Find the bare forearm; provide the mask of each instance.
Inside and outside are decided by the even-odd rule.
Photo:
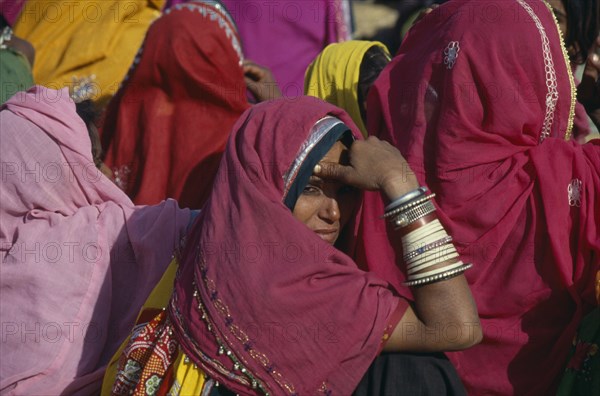
[[[472,297],[464,274],[451,279],[419,287],[413,288],[414,302],[414,309],[417,317],[424,325],[427,333],[435,335],[433,342],[437,350],[455,350],[462,349],[476,344],[481,340],[479,320],[475,303]]]
[[[481,341],[481,331],[476,307],[466,280],[462,273],[466,267],[459,259],[458,254],[435,214],[435,208],[429,205],[430,214],[423,216],[406,226],[399,225],[397,232],[401,233],[405,257],[400,259],[399,265],[408,272],[409,284],[413,286],[414,303],[401,320],[388,346],[387,350],[442,351],[464,349]],[[411,209],[403,210],[404,206],[410,207],[410,203],[398,207],[400,218],[409,213]],[[428,201],[429,196],[420,197],[412,202]],[[391,202],[402,202],[402,198],[394,198],[388,193]],[[399,191],[398,187],[385,189],[384,191]],[[393,209],[388,213],[395,213]]]

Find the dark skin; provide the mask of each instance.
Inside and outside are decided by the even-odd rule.
[[[257,102],[260,102],[278,98],[282,96],[282,94],[276,82],[274,77],[269,69],[250,60],[246,60],[243,64],[243,69],[245,82],[248,89],[253,95]]]
[[[356,189],[365,190],[381,191],[388,199],[392,200],[418,187],[417,179],[400,153],[391,145],[374,137],[370,137],[364,141],[355,141],[349,150],[339,142],[333,147],[315,168],[314,174],[294,208],[293,215],[326,241],[333,244],[357,204]],[[475,304],[464,276],[461,275],[451,279],[419,287],[413,288],[414,305],[409,307],[392,333],[384,347],[384,351],[402,351],[423,352],[446,351],[465,349],[480,342],[483,337]],[[457,336],[451,338],[440,336],[440,329],[450,328],[457,329]]]

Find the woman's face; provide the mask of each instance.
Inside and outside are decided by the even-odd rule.
[[[563,0],[548,0],[548,3],[551,7],[557,19],[560,28],[564,37],[567,33],[567,15],[566,10],[562,1]]]
[[[333,245],[338,238],[342,230],[356,209],[360,198],[359,191],[351,187],[336,181],[322,179],[313,175],[297,201],[292,214],[325,241]],[[347,149],[341,142],[337,142],[323,158],[322,162],[333,162],[347,165]]]

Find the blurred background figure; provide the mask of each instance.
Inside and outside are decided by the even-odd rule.
[[[391,58],[386,46],[379,42],[353,40],[342,43],[336,43],[328,45],[309,66],[306,72],[304,87],[304,91],[306,95],[318,97],[347,111],[366,138],[368,134],[366,128],[366,99],[370,88]]]
[[[349,0],[328,0],[306,1],[283,0],[274,2],[253,0],[222,0],[237,25],[245,54],[251,59],[269,68],[272,72],[284,96],[295,97],[302,95],[305,70],[310,63],[328,44],[351,39],[352,25],[351,6]]]
[[[29,41],[36,50],[37,61],[32,69],[36,83],[54,88],[70,87],[82,79],[95,76],[93,99],[101,109],[115,93],[131,65],[151,22],[158,17],[164,4],[164,0],[133,0],[129,1],[107,0],[98,1],[86,0],[72,1],[37,0],[25,2],[14,28],[15,34]]]
[[[32,67],[35,55],[35,51],[30,43],[14,35],[10,25],[4,14],[0,14],[0,104],[4,103],[7,99],[14,95],[16,92],[26,90],[34,84],[32,73]],[[6,12],[3,6],[2,13]]]
[[[239,37],[235,25],[222,5],[212,1],[192,1],[172,7],[151,26],[140,53],[122,88],[110,103],[100,135],[106,152],[105,162],[112,170],[115,182],[127,193],[136,204],[155,204],[167,198],[176,198],[182,207],[201,208],[211,188],[223,150],[234,122],[249,105],[246,94],[247,83],[258,101],[279,96],[279,91],[275,89],[270,72],[252,62],[245,62]]]

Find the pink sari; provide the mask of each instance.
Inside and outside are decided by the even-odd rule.
[[[579,145],[570,139],[575,105],[573,80],[552,13],[541,0],[489,2],[471,0],[450,2],[433,11],[412,29],[395,59],[381,75],[369,95],[369,132],[398,146],[421,181],[437,194],[438,213],[462,256],[475,265],[466,275],[478,306],[484,333],[483,343],[466,351],[449,354],[470,394],[553,394],[578,324],[594,303],[594,276],[600,264],[600,146],[591,144]],[[362,250],[368,267],[396,285],[402,295],[410,292],[399,285],[404,276],[394,267],[394,252],[389,249],[383,222],[377,220],[384,207],[378,196],[367,196],[362,221]]]
[[[282,99],[256,105],[244,113],[235,126],[224,155],[213,190],[188,239],[169,312],[174,334],[187,356],[212,378],[234,391],[245,394],[351,394],[381,348],[384,332],[389,324],[397,321],[407,307],[406,301],[393,295],[386,282],[373,274],[359,270],[351,258],[328,244],[295,218],[285,204],[296,179],[307,174],[296,169],[313,169],[318,144],[312,126],[328,114],[339,118],[359,137],[360,133],[345,112],[316,98],[301,97],[293,101]]]
[[[37,86],[26,92],[18,93],[1,107],[0,119],[2,179],[0,185],[0,305],[2,328],[0,393],[22,395],[95,394],[99,392],[106,365],[123,340],[129,333],[139,310],[166,268],[189,220],[189,210],[180,210],[175,201],[169,200],[153,207],[136,207],[121,190],[97,170],[92,159],[90,139],[84,123],[77,115],[67,89],[56,91]]]

